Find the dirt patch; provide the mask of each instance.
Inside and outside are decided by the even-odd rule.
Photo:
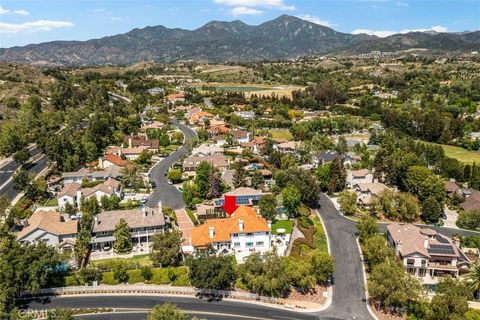
[[[327,288],[319,285],[317,285],[309,291],[305,293],[299,291],[295,289],[292,289],[289,294],[285,299],[288,304],[290,302],[288,301],[294,302],[296,303],[300,301],[304,302],[320,304],[324,304],[326,301],[326,296],[325,298],[323,294],[327,292]]]
[[[376,317],[380,320],[406,320],[407,318],[406,314],[399,315],[397,314],[393,314],[382,309],[377,308],[374,304],[370,304],[370,306],[372,310]]]

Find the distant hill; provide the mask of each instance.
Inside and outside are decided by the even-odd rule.
[[[143,61],[172,62],[182,60],[201,60],[214,62],[288,59],[334,52],[351,53],[366,53],[373,50],[392,51],[416,48],[450,51],[470,51],[480,49],[479,32],[455,34],[451,33],[419,33],[399,34],[384,38],[362,34],[356,35],[338,32],[330,28],[291,16],[283,15],[275,19],[256,26],[248,25],[238,20],[230,22],[213,21],[195,30],[171,29],[161,26],[148,27],[141,29],[134,29],[126,33],[87,41],[56,41],[17,47],[0,49],[0,60],[19,63],[28,63],[46,65],[76,65],[128,64]]]

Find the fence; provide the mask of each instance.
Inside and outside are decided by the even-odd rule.
[[[190,287],[180,287],[164,285],[100,285],[98,286],[77,286],[50,288],[41,289],[34,294],[28,293],[24,293],[22,297],[53,295],[91,294],[139,294],[172,294],[213,297],[228,298],[241,300],[258,301],[275,304],[284,304],[279,298],[263,296],[247,292],[223,290],[209,290]]]

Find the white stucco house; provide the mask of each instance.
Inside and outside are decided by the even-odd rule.
[[[361,169],[359,170],[348,170],[347,173],[347,187],[352,188],[356,185],[361,184],[369,183],[373,183],[374,181],[373,173],[370,170],[366,169]]]

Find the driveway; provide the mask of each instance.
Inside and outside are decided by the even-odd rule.
[[[335,260],[335,270],[333,278],[333,298],[331,306],[326,310],[319,314],[321,319],[374,319],[367,308],[364,280],[363,265],[357,243],[355,234],[357,231],[355,222],[345,218],[337,211],[332,202],[325,194],[321,194],[319,212],[326,229],[328,236],[331,253]]]
[[[147,207],[154,208],[158,206],[158,202],[161,201],[163,206],[171,208],[175,210],[183,208],[184,204],[181,193],[172,185],[168,184],[168,180],[166,174],[171,166],[178,160],[189,152],[187,143],[184,143],[180,148],[161,161],[153,167],[150,173],[150,178],[155,182],[156,186],[147,203]],[[185,137],[185,141],[198,139],[195,131],[187,126],[178,122],[175,119],[172,124],[182,131]]]

